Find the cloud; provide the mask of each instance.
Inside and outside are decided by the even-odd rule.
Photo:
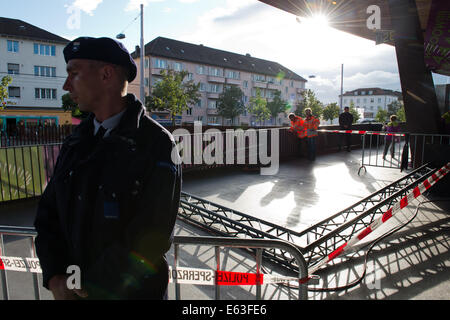
[[[93,12],[95,11],[99,4],[103,2],[103,0],[75,0],[73,4],[71,5],[79,9],[92,16],[93,16]]]
[[[200,1],[198,0],[178,0],[178,2],[183,3],[194,3]]]
[[[166,0],[129,0],[129,1],[125,9],[125,11],[132,11],[139,10],[141,4],[144,4],[145,7],[146,5],[147,7],[148,3],[155,2],[163,2]]]
[[[307,87],[318,91],[317,96],[323,101],[336,101],[340,92],[340,80],[341,64],[344,63],[344,90],[350,90],[365,86],[378,86],[384,88],[400,89],[395,51],[392,46],[384,45],[375,46],[375,42],[354,36],[320,24],[303,22],[298,24],[295,16],[262,3],[251,0],[227,0],[224,5],[212,9],[199,16],[194,32],[190,31],[182,35],[179,40],[195,43],[223,50],[242,54],[249,53],[255,57],[277,62],[290,69],[308,80]],[[316,75],[316,79],[308,79],[308,75]]]

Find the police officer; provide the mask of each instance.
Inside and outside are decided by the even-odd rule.
[[[344,112],[340,114],[339,119],[340,130],[346,130],[344,131],[351,130],[352,128],[352,124],[354,119],[353,115],[349,112],[349,107],[344,107]],[[351,134],[349,133],[345,133],[340,135],[339,140],[339,151],[341,151],[343,138],[345,137],[346,144],[347,150],[349,153],[351,150]]]
[[[65,141],[61,149],[53,175],[42,196],[38,206],[35,225],[37,231],[36,248],[43,272],[43,285],[52,292],[55,299],[161,299],[165,297],[168,283],[168,266],[164,256],[171,245],[172,235],[179,204],[181,185],[181,169],[176,152],[171,156],[175,144],[172,135],[165,129],[146,115],[142,104],[131,94],[127,94],[127,85],[136,78],[137,69],[133,59],[122,44],[112,39],[83,37],[72,41],[64,49],[68,76],[62,88],[68,91],[81,110],[91,113]],[[76,280],[75,276],[79,276],[79,287]]]

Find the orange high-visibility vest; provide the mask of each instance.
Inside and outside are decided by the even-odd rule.
[[[300,138],[304,138],[306,136],[306,132],[304,126],[304,122],[303,118],[299,117],[300,116],[295,116],[295,120],[293,121],[291,121],[291,127],[289,130],[293,132],[296,132],[298,137]]]
[[[317,130],[319,126],[320,122],[321,121],[313,116],[312,116],[308,119],[309,118],[304,119],[304,124],[305,132],[307,137],[313,137],[318,136]]]

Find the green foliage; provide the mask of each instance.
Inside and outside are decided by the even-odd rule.
[[[388,111],[385,110],[380,108],[377,113],[375,117],[375,119],[377,122],[386,123],[384,122],[388,121]]]
[[[396,116],[397,114],[398,121],[402,122],[406,122],[406,115],[404,106],[402,104],[402,107],[398,110]]]
[[[261,96],[261,91],[257,87],[256,92],[256,96],[250,99],[250,103],[248,107],[249,112],[254,115],[260,123],[265,120],[270,119],[271,114],[269,109],[267,107],[267,100]]]
[[[334,119],[338,117],[339,117],[340,108],[339,107],[337,104],[338,103],[332,103],[328,105],[323,109],[323,119],[326,120],[330,120],[330,122]]]
[[[82,119],[86,118],[88,115],[88,113],[81,111],[76,103],[71,99],[70,94],[71,93],[67,93],[62,96],[62,106],[65,111],[71,111],[73,117],[79,118]]]
[[[352,100],[350,103],[349,110],[349,111],[353,116],[353,123],[355,123],[360,119],[360,115],[358,111],[356,109]]]
[[[276,118],[277,117],[279,113],[286,112],[290,107],[287,101],[283,100],[281,97],[281,91],[277,90],[274,93],[274,95],[273,100],[267,103],[267,107],[269,110],[272,118]]]
[[[1,110],[5,107],[6,103],[6,101],[5,101],[8,97],[8,87],[9,85],[12,81],[12,77],[8,75],[2,78],[0,84],[0,110]]]
[[[218,101],[217,107],[217,111],[218,115],[222,116],[222,119],[233,119],[241,114],[245,111],[245,107],[242,98],[244,94],[241,89],[237,86],[230,86],[223,91],[220,95]]]
[[[173,70],[161,70],[162,79],[154,86],[150,96],[146,97],[145,104],[146,108],[150,111],[169,111],[174,125],[175,123],[175,115],[180,115],[193,104],[198,103],[200,96],[199,90],[200,84],[195,84],[192,80],[185,82],[184,79],[189,73],[186,71],[177,72]]]
[[[387,115],[388,119],[391,115],[397,115],[397,117],[398,121],[402,122],[406,122],[406,115],[405,113],[403,101],[396,100],[387,105]]]
[[[304,111],[304,109],[309,108],[312,110],[312,114],[317,118],[318,118],[319,120],[322,115],[323,111],[323,104],[317,99],[315,94],[312,90],[308,89],[302,92],[302,101],[301,101],[297,104],[297,108],[295,113],[302,116],[305,116]]]

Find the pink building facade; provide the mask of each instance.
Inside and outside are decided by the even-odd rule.
[[[262,124],[246,111],[234,119],[222,119],[217,112],[217,105],[219,97],[226,87],[232,85],[240,87],[244,94],[243,101],[246,106],[250,103],[250,99],[255,96],[258,88],[263,96],[269,101],[273,98],[275,91],[280,90],[282,99],[288,101],[294,111],[296,105],[301,99],[301,94],[305,89],[306,80],[277,63],[252,57],[248,54],[242,55],[165,38],[159,37],[145,46],[145,63],[144,67],[145,73],[145,94],[149,96],[151,88],[161,79],[161,71],[165,69],[172,69],[176,71],[186,70],[189,74],[186,80],[192,80],[196,83],[200,83],[200,91],[201,95],[199,104],[190,106],[181,116],[181,123],[193,123],[200,120],[204,125],[284,125],[288,123],[287,115],[281,112],[275,119],[267,120]],[[139,97],[140,75],[139,70],[136,80],[129,85],[129,92]],[[136,50],[132,55],[138,65],[140,64],[139,50]],[[164,117],[163,113],[157,114]]]

